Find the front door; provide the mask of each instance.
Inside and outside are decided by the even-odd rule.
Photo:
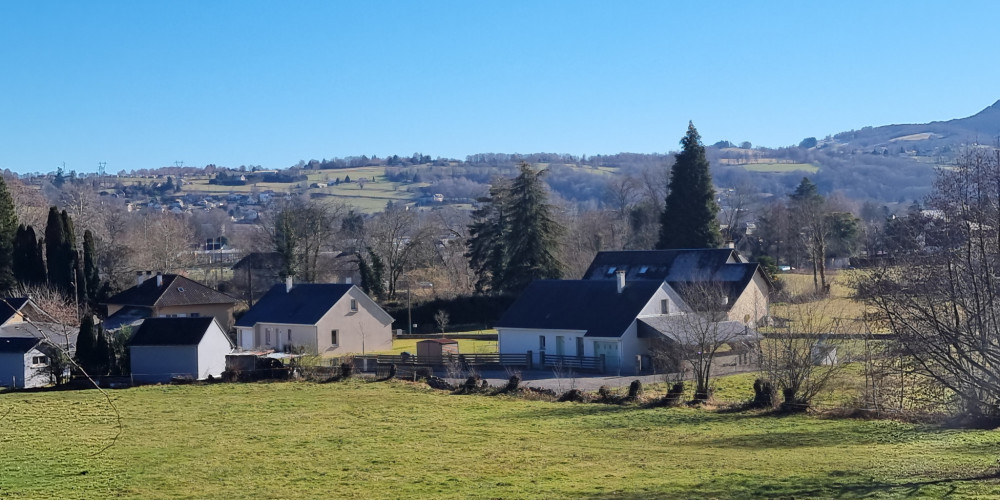
[[[576,337],[576,356],[581,357],[584,355],[584,339],[581,337]]]
[[[604,356],[604,365],[606,373],[617,373],[619,369],[618,343],[614,342],[594,341],[594,352],[595,356]]]
[[[556,336],[556,355],[561,356],[565,355],[565,340],[564,336]]]

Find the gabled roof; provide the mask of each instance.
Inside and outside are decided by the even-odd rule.
[[[31,322],[12,323],[0,327],[0,337],[7,338],[31,338],[37,340],[46,340],[68,350],[73,351],[76,345],[79,332],[79,329],[75,327],[68,327],[62,324],[38,322],[33,321]]]
[[[160,307],[209,304],[235,304],[237,299],[182,276],[174,274],[163,274],[162,279],[162,286],[157,287],[155,277],[146,280],[142,283],[119,293],[107,300],[107,304],[135,306]]]
[[[0,353],[11,354],[25,354],[41,342],[41,339],[30,337],[0,337]]]
[[[237,327],[250,327],[258,323],[270,323],[314,325],[355,285],[349,284],[300,284],[294,285],[291,291],[286,291],[286,285],[278,284],[273,286],[254,306],[235,323]]]
[[[111,331],[120,329],[127,326],[137,326],[145,319],[152,316],[153,312],[150,307],[142,306],[125,306],[118,310],[103,321],[103,327],[107,330]]]
[[[2,325],[12,318],[29,300],[27,297],[18,297],[16,298],[0,298],[0,325]]]
[[[619,295],[616,281],[600,280],[542,280],[532,282],[495,325],[500,328],[553,329],[586,331],[585,336],[598,337],[620,337],[660,287],[661,281],[635,281],[627,284]]]
[[[685,345],[695,344],[705,340],[699,337],[709,336],[720,341],[736,342],[741,341],[755,341],[759,340],[758,332],[737,321],[722,321],[714,323],[711,327],[691,323],[695,321],[701,321],[698,317],[687,315],[673,315],[671,316],[653,316],[640,318],[637,322],[637,337],[642,338],[662,338]]]
[[[168,346],[195,345],[199,344],[211,325],[215,322],[214,317],[159,318],[147,318],[133,335],[130,341],[130,346]]]
[[[616,271],[622,270],[626,271],[626,281],[643,280],[676,281],[699,281],[716,274],[723,268],[731,263],[742,263],[735,250],[727,248],[714,248],[710,249],[685,249],[638,251],[608,251],[598,252],[582,279],[615,279]]]

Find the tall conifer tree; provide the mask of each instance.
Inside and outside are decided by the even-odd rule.
[[[46,280],[45,275],[45,270],[39,242],[32,226],[26,226],[22,224],[18,228],[14,243],[14,274],[17,281],[24,284],[44,285]]]
[[[83,265],[84,278],[86,282],[86,291],[90,300],[96,302],[101,288],[99,273],[96,260],[96,249],[93,234],[89,229],[84,232]]]
[[[66,260],[64,249],[66,244],[66,238],[63,223],[57,207],[53,206],[49,209],[45,232],[45,253],[47,265],[49,284],[65,292],[69,290],[69,286],[72,280],[71,275],[73,268],[72,263]]]
[[[0,293],[10,290],[16,283],[14,272],[14,242],[18,225],[12,197],[2,176],[0,176]]]
[[[698,133],[693,124],[689,122],[688,131],[681,141],[682,151],[675,155],[675,162],[672,168],[664,212],[661,217],[661,229],[657,249],[706,248],[719,247],[722,242],[717,215],[720,210],[716,200],[707,158]]]

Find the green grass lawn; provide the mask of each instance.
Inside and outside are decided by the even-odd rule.
[[[111,392],[120,411],[125,429],[115,445],[95,456],[117,433],[113,412],[96,391],[0,394],[0,498],[18,498],[706,498],[792,497],[877,498],[990,497],[1000,491],[998,479],[969,479],[992,470],[1000,453],[1000,433],[992,431],[945,430],[889,421],[832,420],[806,416],[775,417],[690,409],[648,409],[591,404],[557,403],[478,396],[458,396],[400,383],[352,383],[300,383],[222,384],[206,386],[153,386]]]
[[[816,173],[819,169],[816,165],[801,163],[749,163],[743,165],[744,169],[754,172],[779,173],[798,171],[805,171],[811,173]]]
[[[498,353],[498,342],[494,340],[461,339],[457,339],[460,354],[483,354]],[[419,341],[415,339],[393,339],[393,349],[384,353],[387,354],[399,354],[403,352],[408,352],[412,354],[416,354],[416,343]]]

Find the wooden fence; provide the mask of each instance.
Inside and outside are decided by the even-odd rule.
[[[592,371],[600,373],[604,373],[605,369],[605,360],[604,355],[596,356],[575,356],[553,355],[540,352],[539,354],[541,367],[550,368],[557,368],[573,369],[585,371]]]

